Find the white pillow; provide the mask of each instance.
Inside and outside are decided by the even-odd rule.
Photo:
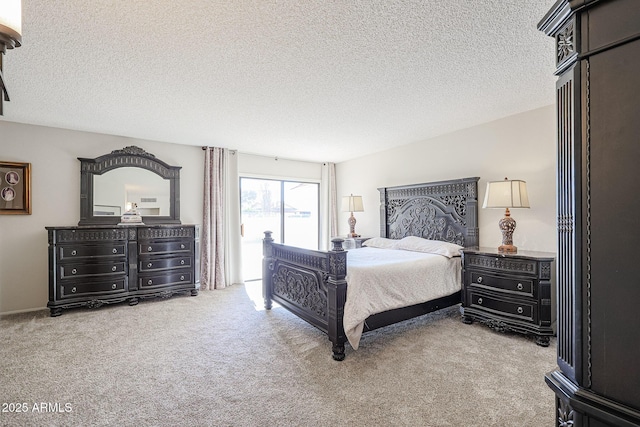
[[[394,248],[398,249],[442,255],[449,258],[456,256],[460,256],[460,250],[464,247],[453,243],[426,239],[415,236],[408,236],[398,241]]]
[[[380,237],[376,237],[365,240],[362,245],[375,248],[388,249],[394,249],[396,244],[399,242],[397,239],[392,239]]]

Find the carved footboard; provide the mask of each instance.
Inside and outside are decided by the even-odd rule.
[[[347,253],[342,246],[344,239],[338,238],[332,240],[333,246],[331,251],[316,251],[293,247],[275,243],[270,231],[266,231],[263,243],[263,295],[266,309],[271,309],[273,300],[306,321],[328,334],[329,339],[332,343],[333,356],[334,360],[343,360],[345,356],[345,346],[346,338],[343,326],[343,314],[346,297],[346,261]]]

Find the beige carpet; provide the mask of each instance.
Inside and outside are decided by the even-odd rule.
[[[0,320],[0,426],[323,426],[328,425],[371,426],[554,426],[554,395],[544,382],[543,375],[555,367],[555,338],[547,349],[537,346],[529,337],[497,333],[479,324],[463,325],[456,307],[366,334],[357,352],[348,347],[344,362],[333,361],[327,337],[278,306],[269,312],[261,309],[256,283],[165,300],[144,301],[134,308],[124,304],[93,309],[66,310],[60,318],[50,318],[46,312],[9,316]]]

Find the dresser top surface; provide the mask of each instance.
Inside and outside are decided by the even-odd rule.
[[[161,228],[170,228],[193,227],[198,225],[192,224],[131,224],[129,225],[95,225],[73,226],[46,226],[45,229],[48,230],[77,230],[100,229],[117,229],[140,228],[152,228],[156,229]]]
[[[504,258],[524,258],[538,260],[554,260],[557,254],[550,252],[520,250],[519,248],[517,253],[511,253],[499,252],[497,248],[487,247],[471,247],[460,250],[465,254],[473,254]]]

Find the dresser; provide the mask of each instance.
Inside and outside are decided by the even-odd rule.
[[[489,248],[470,249],[465,247],[462,251],[463,274],[461,314],[463,322],[469,324],[477,321],[485,324],[495,330],[503,332],[510,331],[535,336],[536,344],[548,347],[551,336],[555,335],[556,316],[555,305],[555,255],[551,253],[527,251],[520,251],[515,254],[500,253],[497,249]]]
[[[99,226],[47,227],[49,248],[49,300],[48,305],[52,317],[59,316],[63,309],[85,306],[91,308],[126,301],[131,305],[137,304],[141,298],[168,297],[178,293],[199,294],[199,227],[194,225],[129,225],[125,226]]]

